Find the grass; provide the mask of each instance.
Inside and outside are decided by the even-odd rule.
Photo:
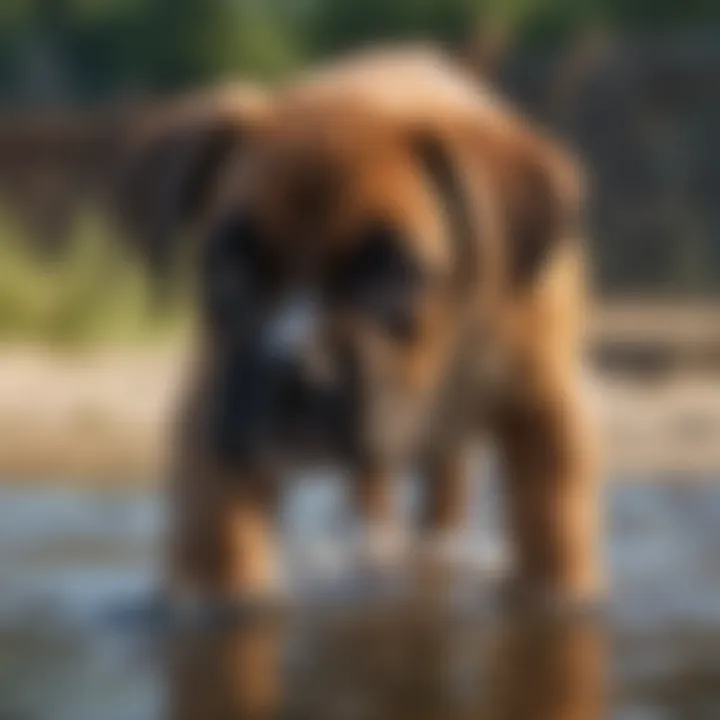
[[[0,216],[0,344],[36,344],[66,348],[76,348],[91,345],[136,344],[162,342],[171,338],[186,324],[188,304],[177,298],[160,302],[141,263],[128,252],[99,217],[89,214],[78,219],[67,252],[54,259],[41,259],[22,231],[5,216]]]

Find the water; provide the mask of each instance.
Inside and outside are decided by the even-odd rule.
[[[416,613],[396,604],[369,609],[361,600],[337,606],[310,601],[284,619],[212,631],[162,634],[143,624],[117,621],[116,609],[134,606],[154,588],[156,550],[162,522],[161,501],[152,491],[94,492],[74,490],[0,490],[0,719],[57,720],[141,720],[145,718],[306,718],[316,720],[507,718],[515,720],[588,720],[592,718],[708,720],[720,718],[720,485],[711,482],[672,486],[638,482],[615,483],[607,491],[606,553],[613,583],[608,617],[602,625],[580,620],[571,625],[540,624],[504,618],[479,600],[495,581],[491,569],[501,550],[495,508],[487,498],[480,498],[473,512],[472,543],[477,561],[461,613]],[[323,481],[300,487],[282,510],[290,564],[321,588],[342,566],[340,537],[347,524],[340,485]]]

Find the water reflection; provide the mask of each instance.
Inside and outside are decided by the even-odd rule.
[[[603,717],[604,673],[604,640],[601,626],[589,619],[563,621],[510,614],[493,623],[457,622],[404,607],[363,613],[339,612],[288,626],[274,622],[224,628],[177,637],[167,646],[167,720],[205,720],[290,718],[300,720],[512,720],[595,720]]]
[[[302,493],[288,511],[289,566],[310,569],[307,600],[281,621],[164,637],[151,624],[119,622],[116,608],[134,608],[156,583],[157,536],[162,523],[161,498],[148,494],[0,489],[0,716],[33,720],[147,720],[181,718],[396,719],[514,718],[550,720],[609,718],[613,720],[717,720],[720,708],[720,482],[690,484],[626,483],[609,488],[606,539],[612,592],[606,626],[552,624],[491,609],[481,593],[492,596],[493,576],[474,570],[462,578],[469,585],[450,614],[425,595],[374,608],[353,592],[327,595],[313,586],[334,583],[335,565],[312,549],[338,550],[335,526],[319,520],[338,516],[333,495],[325,487]],[[478,547],[493,540],[492,505],[478,502],[472,543]]]

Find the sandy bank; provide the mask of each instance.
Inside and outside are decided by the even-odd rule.
[[[0,351],[0,478],[15,482],[41,478],[56,482],[76,477],[105,482],[154,479],[160,476],[168,421],[183,373],[182,354],[176,350],[114,350],[81,355],[64,356],[27,348]],[[613,474],[632,473],[683,479],[706,476],[720,471],[720,379],[707,375],[677,375],[649,383],[607,373],[592,379],[605,445],[608,471]]]

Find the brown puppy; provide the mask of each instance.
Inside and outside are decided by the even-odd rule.
[[[271,590],[275,577],[274,516],[278,476],[304,462],[331,462],[353,473],[359,511],[374,528],[393,524],[389,485],[397,470],[414,467],[426,478],[424,529],[441,533],[458,525],[465,508],[462,454],[481,432],[492,434],[500,452],[507,511],[519,586],[537,594],[583,599],[599,591],[594,449],[579,382],[584,292],[578,178],[567,156],[480,85],[431,51],[413,49],[357,55],[265,96],[245,88],[223,91],[151,113],[116,146],[120,214],[160,252],[170,233],[186,233],[196,239],[200,317],[198,355],[180,417],[171,482],[173,521],[167,563],[172,588],[204,597],[239,597]]]
[[[200,354],[182,414],[173,475],[174,521],[169,560],[172,586],[205,596],[241,596],[268,590],[274,580],[274,505],[277,475],[303,461],[331,461],[353,472],[359,511],[374,527],[392,523],[389,483],[396,470],[412,465],[425,475],[426,489],[425,530],[444,531],[457,525],[465,509],[461,455],[480,431],[490,431],[499,448],[518,581],[530,591],[578,599],[595,594],[599,587],[594,451],[579,383],[584,288],[577,174],[565,154],[506,108],[491,93],[431,52],[413,50],[362,55],[335,65],[249,106],[240,102],[232,112],[208,114],[189,128],[203,148],[174,183],[184,188],[175,206],[179,213],[192,208],[199,245]],[[167,194],[167,185],[148,190]]]

